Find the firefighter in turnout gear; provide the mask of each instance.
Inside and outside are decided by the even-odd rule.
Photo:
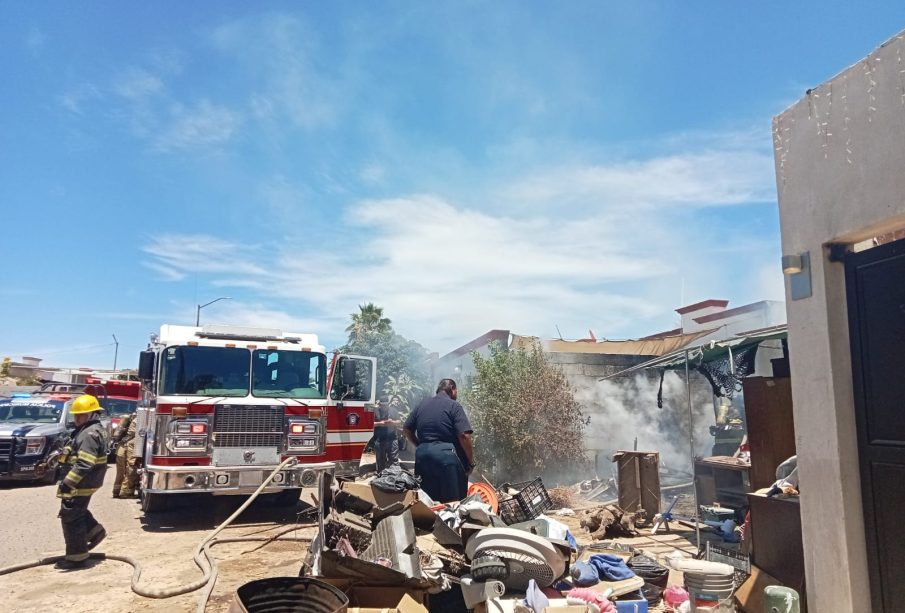
[[[134,448],[137,426],[136,415],[132,414],[124,419],[119,425],[113,436],[114,442],[118,443],[116,451],[116,476],[114,481],[112,494],[113,498],[138,498],[135,491],[138,480],[138,471],[137,460],[134,456]]]
[[[106,531],[95,519],[88,509],[91,495],[102,486],[107,466],[108,439],[106,430],[99,420],[100,407],[97,399],[90,395],[81,395],[74,400],[70,410],[76,428],[61,455],[60,462],[68,471],[59,485],[57,495],[61,499],[60,516],[66,548],[65,558],[57,563],[57,568],[70,569],[84,567],[89,557],[89,550],[97,546],[106,536]]]

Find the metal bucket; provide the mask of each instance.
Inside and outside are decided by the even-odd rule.
[[[345,613],[350,602],[343,592],[330,584],[314,579],[299,577],[277,577],[253,581],[238,587],[227,613]]]

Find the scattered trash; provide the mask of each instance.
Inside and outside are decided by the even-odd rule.
[[[420,479],[410,472],[405,470],[399,464],[394,464],[381,471],[378,476],[371,481],[371,486],[385,492],[403,492],[409,490],[417,490],[420,486]]]
[[[482,482],[471,483],[467,491],[467,496],[470,497],[476,494],[480,496],[481,500],[488,505],[493,513],[497,515],[499,508],[499,499],[496,491],[490,484]]]
[[[580,525],[590,533],[593,540],[601,540],[621,536],[632,536],[636,534],[634,523],[634,515],[626,512],[614,505],[606,505],[583,511],[580,515]]]
[[[539,477],[532,481],[515,484],[505,484],[499,489],[510,497],[499,501],[499,516],[508,524],[512,524],[530,520],[550,509],[554,506],[549,494],[543,485],[542,481]]]
[[[325,582],[316,579],[297,577],[276,577],[252,581],[239,587],[229,608],[229,613],[293,613],[299,610],[309,611],[313,613],[331,613],[345,611],[350,601],[341,590]]]
[[[663,601],[668,606],[674,608],[680,604],[689,600],[689,596],[687,592],[682,586],[672,585],[666,588],[663,593]]]
[[[407,472],[397,468],[384,471],[371,481],[343,482],[335,489],[320,532],[310,546],[304,572],[339,589],[349,599],[349,610],[364,613],[380,610],[415,613],[437,610],[477,609],[492,613],[515,610],[525,613],[615,613],[623,610],[646,611],[648,603],[658,601],[666,587],[669,570],[625,545],[610,540],[616,536],[635,535],[635,515],[611,503],[577,511],[572,506],[580,490],[595,491],[605,482],[546,490],[541,479],[496,488],[485,482],[472,484],[464,500],[438,504],[423,493]],[[571,530],[578,523],[596,542],[581,548]],[[518,594],[503,600],[511,591]]]

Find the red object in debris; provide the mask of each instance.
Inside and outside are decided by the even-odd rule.
[[[490,506],[492,511],[496,514],[498,512],[499,504],[497,493],[495,489],[487,483],[481,482],[471,483],[466,494],[470,496],[477,493],[484,502]]]

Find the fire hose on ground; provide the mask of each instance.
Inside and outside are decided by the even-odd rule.
[[[260,494],[280,471],[298,462],[297,458],[292,457],[285,460],[270,473],[261,484],[240,507],[197,545],[193,553],[193,561],[204,575],[197,580],[183,585],[170,588],[144,588],[139,583],[143,569],[138,561],[129,556],[92,552],[87,559],[96,560],[113,560],[132,565],[131,590],[144,598],[163,599],[181,595],[205,588],[196,608],[197,613],[204,613],[208,601],[214,589],[218,574],[218,568],[215,558],[211,555],[210,548],[218,544],[244,542],[267,542],[275,540],[308,542],[309,538],[285,537],[281,534],[274,537],[252,536],[240,537],[216,538],[218,534],[235,521]],[[0,576],[44,565],[53,564],[65,558],[62,554],[33,561],[0,568]]]

